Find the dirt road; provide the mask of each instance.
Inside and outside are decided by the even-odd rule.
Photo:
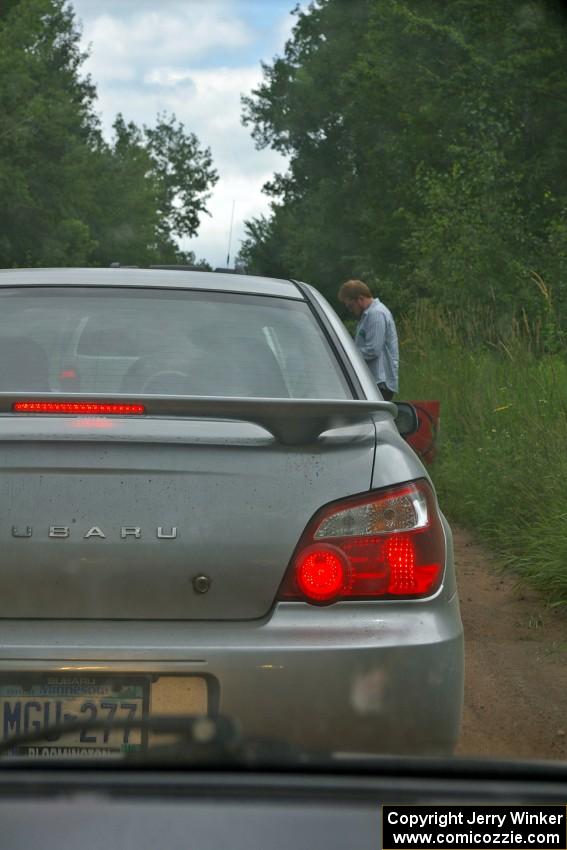
[[[519,585],[515,577],[496,571],[486,551],[476,544],[466,532],[457,528],[454,532],[456,557],[466,649],[465,714],[458,754],[494,757],[567,759],[567,615],[548,608],[536,592]]]

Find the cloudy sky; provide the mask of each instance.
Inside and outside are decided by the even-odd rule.
[[[244,220],[268,210],[267,200],[260,189],[276,170],[285,170],[285,161],[272,150],[257,151],[247,128],[242,127],[240,96],[249,92],[261,79],[260,60],[270,61],[281,52],[295,20],[291,13],[296,0],[70,0],[82,25],[84,47],[90,46],[91,55],[85,67],[97,85],[101,118],[107,135],[117,112],[139,124],[154,124],[158,112],[173,112],[189,131],[195,132],[203,146],[209,146],[220,177],[208,205],[211,216],[203,217],[197,238],[185,241],[181,247],[195,251],[198,258],[206,258],[214,267],[226,264],[232,206],[234,200],[234,222],[232,234],[231,266],[244,233]]]

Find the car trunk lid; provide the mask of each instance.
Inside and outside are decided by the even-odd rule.
[[[370,488],[376,431],[369,410],[388,408],[383,402],[322,402],[316,405],[284,400],[287,414],[283,416],[281,400],[229,400],[222,418],[210,418],[223,400],[162,399],[152,398],[153,414],[141,417],[0,415],[1,524],[0,529],[2,592],[0,596],[0,616],[13,618],[244,619],[264,617],[270,609],[298,539],[313,513],[323,504]],[[291,416],[294,403],[296,412],[303,406],[303,428]],[[0,399],[0,409],[10,409],[16,395]]]

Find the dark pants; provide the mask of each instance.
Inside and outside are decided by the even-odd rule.
[[[389,389],[385,383],[378,383],[378,387],[385,401],[391,401],[394,395],[394,392]]]

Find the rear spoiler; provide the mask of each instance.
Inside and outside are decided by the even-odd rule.
[[[5,393],[0,393],[0,414],[11,414],[21,416],[53,415],[33,412],[14,413],[13,406],[16,402],[54,402],[133,405],[144,405],[146,415],[152,416],[220,419],[246,421],[262,426],[284,445],[298,445],[313,442],[324,432],[333,428],[365,420],[373,413],[383,411],[396,417],[397,408],[394,403],[378,400],[334,400],[180,396],[96,394],[54,393]],[[66,415],[78,416],[89,415],[78,412],[71,412]]]

